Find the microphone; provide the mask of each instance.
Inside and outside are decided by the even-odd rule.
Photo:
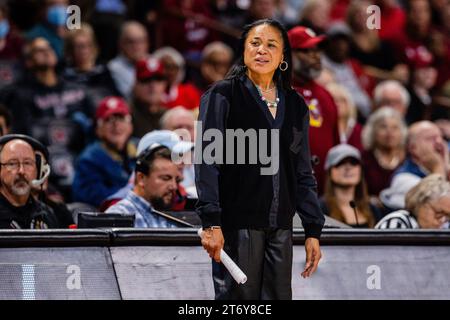
[[[41,186],[43,184],[50,174],[51,170],[49,165],[47,164],[43,166],[43,170],[44,174],[41,179],[35,179],[31,181],[31,183],[32,187],[37,188]]]
[[[354,211],[355,218],[357,227],[359,227],[359,225],[357,213],[357,208],[356,204],[354,200],[349,201],[349,203],[350,206]]]

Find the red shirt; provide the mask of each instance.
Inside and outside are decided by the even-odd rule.
[[[382,8],[380,16],[380,30],[377,32],[381,40],[391,40],[396,37],[400,30],[403,30],[405,25],[406,19],[406,15],[404,11],[399,7],[394,7],[390,8]]]
[[[364,151],[362,154],[362,160],[364,173],[369,195],[373,195],[378,197],[380,192],[384,189],[389,187],[391,180],[391,178],[396,168],[392,170],[386,169],[380,166],[374,155],[372,151]]]
[[[168,108],[172,108],[178,106],[182,106],[188,109],[194,109],[199,107],[201,94],[197,88],[191,84],[180,84],[175,88],[171,89],[171,91],[168,96],[165,106]]]
[[[294,87],[297,92],[302,95],[309,108],[310,114],[309,140],[311,153],[319,158],[320,163],[313,167],[318,185],[319,194],[323,193],[325,173],[324,166],[327,153],[331,148],[339,143],[339,136],[337,122],[338,117],[337,108],[333,99],[329,92],[320,85],[313,81],[306,83],[294,83]]]

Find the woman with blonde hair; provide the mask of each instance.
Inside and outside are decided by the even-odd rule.
[[[105,65],[97,64],[96,62],[99,51],[93,30],[90,25],[86,23],[82,23],[80,29],[75,29],[68,31],[65,43],[64,53],[67,65],[63,72],[63,76],[65,80],[79,84],[84,86],[95,104],[106,96],[121,96],[116,87],[109,71]]]
[[[389,186],[393,172],[401,165],[405,158],[405,145],[407,133],[407,127],[400,113],[392,108],[388,107],[383,107],[374,112],[369,118],[362,131],[362,143],[365,150],[362,154],[362,160],[365,171],[365,177],[368,184],[368,190],[370,195],[378,197],[381,191]]]
[[[363,149],[361,137],[362,126],[357,121],[357,109],[348,90],[339,84],[332,82],[325,87],[330,92],[337,107],[338,113],[338,128],[340,140],[340,143],[347,143],[362,151]]]

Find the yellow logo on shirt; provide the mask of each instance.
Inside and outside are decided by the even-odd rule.
[[[318,101],[317,99],[313,99],[309,102],[308,106],[310,113],[310,126],[315,127],[321,127],[323,122],[323,118],[319,109],[317,105],[318,105]]]

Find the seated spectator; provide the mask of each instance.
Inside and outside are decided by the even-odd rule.
[[[112,78],[108,68],[102,64],[96,64],[96,60],[98,55],[98,48],[93,30],[88,24],[82,23],[81,28],[79,29],[70,30],[65,41],[65,56],[68,66],[64,69],[63,76],[65,80],[79,84],[84,86],[95,106],[97,106],[102,98],[109,96],[120,96],[120,92],[118,91]]]
[[[350,57],[350,52],[351,30],[345,23],[334,23],[327,31],[327,39],[324,46],[325,52],[323,59],[323,67],[331,71],[337,83],[345,87],[348,91],[352,93],[352,97],[360,115],[363,119],[367,118],[371,111],[371,101],[368,93],[372,90],[372,79],[365,74],[361,65],[355,60]]]
[[[390,40],[394,38],[398,35],[398,32],[404,28],[406,20],[406,15],[402,7],[398,3],[398,1],[386,0],[375,0],[374,4],[379,6],[381,12],[380,17],[380,28],[378,32],[380,39],[385,40]]]
[[[315,33],[319,34],[323,34],[326,30],[330,21],[330,16],[332,7],[329,1],[325,0],[306,0],[300,12],[299,21],[300,19],[299,25],[312,29]]]
[[[341,144],[330,149],[325,162],[325,168],[327,172],[324,197],[323,196],[322,205],[325,213],[331,217],[353,227],[362,228],[372,228],[381,217],[378,209],[370,203],[362,171],[361,158],[360,152],[355,148],[347,144]]]
[[[419,178],[423,178],[433,173],[441,174],[448,179],[450,178],[449,150],[447,144],[443,139],[442,134],[438,127],[434,123],[427,121],[422,121],[412,124],[408,131],[407,146],[406,144],[407,155],[406,159],[402,165],[394,172],[394,179],[398,179],[398,183],[403,183],[402,180],[411,179],[411,175]],[[402,196],[404,198],[408,189]]]
[[[134,189],[130,190],[125,198],[109,208],[105,213],[131,213],[135,214],[135,227],[142,228],[171,228],[176,227],[176,224],[161,216],[154,212],[154,209],[159,210],[171,209],[174,193],[177,188],[179,173],[177,166],[171,161],[171,151],[167,148],[160,145],[154,144],[140,153],[136,163]]]
[[[402,117],[395,109],[384,107],[375,111],[369,118],[362,131],[362,140],[365,150],[362,155],[363,163],[365,170],[365,178],[368,185],[369,195],[377,197],[380,191],[388,187],[394,172],[402,163],[405,158],[405,147],[407,132],[407,128]]]
[[[410,82],[408,90],[411,97],[410,105],[406,117],[408,124],[422,120],[430,120],[433,113],[433,106],[431,94],[431,89],[435,86],[437,78],[437,70],[432,65],[433,59],[432,54],[424,51],[417,50],[410,52],[410,56],[411,76]]]
[[[379,199],[381,203],[382,207],[382,211],[386,214],[390,213],[396,210],[405,209],[405,194],[420,182],[422,179],[417,176],[410,173],[406,173],[399,176],[394,176],[389,187],[381,191],[379,195]]]
[[[67,31],[66,23],[68,15],[67,13],[67,9],[69,2],[68,0],[45,0],[44,3],[43,9],[45,13],[45,19],[26,33],[26,37],[28,40],[32,40],[36,38],[43,38],[47,40],[57,55],[58,59],[62,59],[63,55],[64,38]]]
[[[28,68],[24,78],[13,86],[3,103],[11,110],[13,117],[13,132],[31,135],[49,148],[52,170],[51,181],[63,194],[66,199],[70,199],[70,191],[74,172],[73,165],[75,156],[82,150],[92,137],[92,123],[94,108],[83,89],[75,84],[70,84],[59,78],[56,72],[57,59],[53,50],[44,38],[36,38],[25,46],[25,63]]]
[[[138,61],[136,68],[136,81],[133,88],[131,105],[134,131],[133,135],[139,138],[151,131],[159,128],[159,122],[162,115],[167,109],[164,102],[165,91],[167,87],[167,79],[163,72],[163,66],[158,60],[152,59]]]
[[[220,80],[223,80],[231,67],[233,59],[233,52],[231,48],[222,42],[216,41],[206,45],[202,52],[202,58],[199,73],[196,77],[195,82],[197,88],[202,94],[206,91],[210,85]]]
[[[77,160],[74,181],[72,187],[74,201],[86,203],[97,207],[109,196],[113,194],[126,185],[129,177],[135,168],[136,144],[130,138],[133,130],[129,108],[124,100],[119,97],[106,97],[100,103],[96,113],[96,131],[98,140],[86,148]]]
[[[372,29],[367,27],[368,19],[368,13],[367,9],[371,5],[371,1],[365,0],[351,1],[346,14],[346,21],[352,30],[351,45],[351,56],[359,61],[363,66],[365,73],[378,80],[395,79],[404,83],[408,82],[409,75],[407,66],[404,64],[397,64],[392,46],[386,41],[379,39],[377,29]]]
[[[169,110],[165,113],[161,119],[161,129],[173,131],[178,130],[177,133],[181,137],[183,138],[183,141],[188,141],[195,142],[194,129],[194,121],[195,121],[193,113],[189,111],[182,107],[176,107]],[[184,188],[189,196],[193,198],[198,198],[195,183],[195,178],[194,167],[192,163],[190,164],[185,164],[183,170],[183,179],[181,184]],[[188,134],[189,138],[183,134],[183,131]]]
[[[155,130],[148,133],[140,139],[137,149],[137,156],[139,157],[143,151],[147,149],[154,144],[162,145],[170,149],[175,160],[179,155],[190,156],[190,152],[193,148],[193,143],[188,141],[182,141],[176,133],[166,130]],[[101,207],[103,211],[113,204],[124,198],[133,187],[135,179],[134,172],[130,177],[127,185],[119,190],[114,194],[110,196],[102,203]],[[178,184],[173,201],[171,209],[175,211],[183,209],[187,195],[185,190],[182,185]],[[179,177],[178,181],[181,182],[184,178],[183,176],[185,164],[189,162],[184,160],[183,156],[181,163],[177,163],[177,167],[179,171]]]
[[[32,195],[32,186],[39,182],[41,178],[38,172],[36,151],[40,151],[47,152],[44,146],[38,141],[27,136],[19,135],[7,135],[0,138],[0,163],[1,167],[0,172],[0,228],[5,229],[36,229],[59,228],[58,221],[52,209],[36,199]]]
[[[0,137],[7,134],[11,133],[12,116],[10,111],[4,106],[0,104]]]
[[[293,87],[304,99],[308,107],[310,116],[309,127],[309,139],[310,151],[313,158],[317,159],[314,169],[314,173],[317,183],[319,195],[323,194],[323,190],[325,173],[323,167],[327,152],[334,146],[339,144],[338,119],[338,114],[337,107],[330,93],[321,85],[316,81],[322,71],[321,52],[319,45],[324,41],[324,36],[316,36],[313,30],[301,26],[297,26],[288,31],[289,40],[292,50]]]
[[[38,177],[34,183],[32,183],[32,189],[31,193],[35,200],[39,201],[46,205],[53,210],[58,222],[59,227],[64,228],[68,228],[74,223],[74,219],[72,215],[72,211],[67,207],[61,194],[56,191],[54,187],[49,184],[48,178],[50,173],[49,158],[49,154],[47,150],[39,151],[41,150],[36,150],[36,155],[41,159],[37,165]]]
[[[347,89],[335,83],[331,83],[327,85],[326,89],[330,92],[337,107],[338,113],[338,126],[340,141],[341,144],[347,143],[362,151],[363,149],[361,137],[362,126],[357,121],[357,110],[354,104],[351,96]]]
[[[144,26],[136,21],[130,21],[123,24],[119,37],[119,55],[113,59],[107,64],[117,88],[123,97],[124,97],[128,100],[131,96],[132,89],[135,82],[135,76],[136,72],[135,67],[137,62],[144,59],[147,59],[149,56],[148,52],[149,48],[148,34]]]
[[[375,88],[374,91],[374,105],[375,109],[386,107],[390,107],[398,111],[403,118],[406,116],[410,103],[410,96],[408,92],[403,85],[399,82],[395,80],[388,80],[380,82]]]
[[[9,22],[8,7],[3,1],[0,5],[0,88],[1,88],[14,82],[20,73],[19,62],[22,53],[23,41],[20,35],[13,31]]]
[[[436,174],[432,174],[425,178],[408,192],[406,196],[406,210],[398,210],[387,215],[374,227],[378,229],[448,229],[450,217],[450,184],[443,176]]]
[[[164,73],[168,83],[165,99],[165,104],[168,109],[176,106],[181,105],[189,109],[195,109],[199,107],[201,94],[195,86],[189,83],[183,83],[185,76],[185,62],[183,57],[176,49],[169,47],[165,47],[159,49],[154,52],[152,57],[160,61],[163,66]]]

